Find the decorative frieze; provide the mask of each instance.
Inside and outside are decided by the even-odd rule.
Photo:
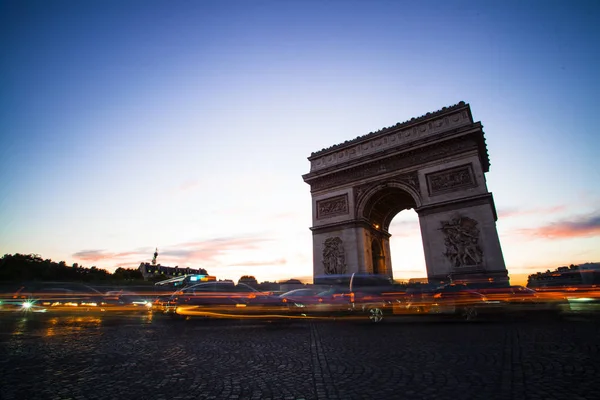
[[[431,196],[457,190],[477,186],[473,171],[473,166],[470,164],[460,166],[432,173],[426,175],[427,184],[429,193]]]
[[[324,259],[322,260],[325,274],[342,274],[346,273],[346,269],[345,252],[342,239],[339,237],[332,237],[325,240],[322,254]]]
[[[311,186],[311,191],[317,191],[323,189],[330,188],[360,180],[371,178],[385,173],[408,168],[445,157],[449,154],[455,154],[470,150],[477,149],[477,144],[474,140],[468,139],[460,139],[452,141],[427,148],[405,152],[391,157],[330,174],[313,180],[306,176],[305,179]]]
[[[483,252],[479,244],[480,230],[477,228],[478,222],[470,218],[460,216],[448,221],[441,221],[441,230],[445,236],[444,241],[446,251],[442,254],[446,256],[454,268],[472,267],[480,265],[483,261]]]
[[[317,201],[317,219],[322,219],[329,218],[335,216],[341,215],[348,214],[349,210],[348,199],[348,194],[337,196]]]
[[[426,137],[440,134],[445,131],[469,125],[473,122],[463,102],[458,108],[449,112],[440,112],[438,118],[428,115],[414,121],[409,121],[378,131],[332,147],[313,154],[311,158],[311,171],[315,171],[360,157],[408,143]],[[340,148],[335,152],[330,152],[319,157],[312,158],[320,153],[335,149]]]

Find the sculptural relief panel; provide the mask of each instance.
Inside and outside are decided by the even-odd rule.
[[[345,252],[342,239],[336,236],[337,237],[332,237],[325,240],[322,254],[323,258],[322,260],[325,274],[342,274],[346,273]]]
[[[451,263],[453,268],[458,269],[465,267],[475,267],[481,265],[483,261],[483,251],[479,243],[480,237],[480,232],[477,226],[478,222],[468,217],[458,216],[448,221],[441,221],[441,228],[438,228],[444,233],[444,243],[446,248],[443,254]]]
[[[426,178],[429,194],[431,196],[448,192],[477,186],[472,165],[468,164],[428,174],[427,173]]]
[[[345,214],[349,214],[348,195],[346,194],[337,196],[317,201],[317,219],[323,219]]]

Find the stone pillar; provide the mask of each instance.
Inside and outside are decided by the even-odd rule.
[[[313,232],[313,267],[314,276],[323,275],[329,273],[373,273],[372,241],[377,238],[382,246],[384,270],[380,272],[392,277],[391,258],[389,239],[389,234],[373,228],[363,221],[354,220],[334,226],[316,227],[310,228]]]
[[[490,193],[456,201],[423,207],[418,209],[427,270],[430,281],[448,281],[451,277],[452,281],[508,283],[508,275],[502,253],[496,226],[496,215],[492,195]]]

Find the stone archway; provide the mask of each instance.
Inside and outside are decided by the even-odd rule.
[[[487,189],[485,176],[490,164],[481,123],[473,121],[470,106],[462,102],[452,106],[310,154],[311,171],[302,177],[311,187],[313,210],[313,273],[318,276],[332,271],[382,273],[393,277],[388,228],[393,218],[402,210],[413,209],[418,213],[429,281],[456,280],[471,281],[482,280],[507,281],[508,279],[496,227],[497,218],[492,195]]]

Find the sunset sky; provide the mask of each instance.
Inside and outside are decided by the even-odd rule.
[[[22,253],[112,270],[150,261],[157,246],[161,265],[202,267],[223,280],[251,273],[260,281],[312,276],[311,189],[301,178],[311,168],[307,158],[315,151],[462,101],[470,103],[474,119],[483,123],[492,167],[486,178],[499,214],[497,225],[507,267],[515,282],[527,274],[564,265],[600,261],[600,100],[600,2],[594,1],[150,1],[0,1],[0,254]],[[426,277],[422,243],[415,211],[399,213],[391,225],[394,278]]]

